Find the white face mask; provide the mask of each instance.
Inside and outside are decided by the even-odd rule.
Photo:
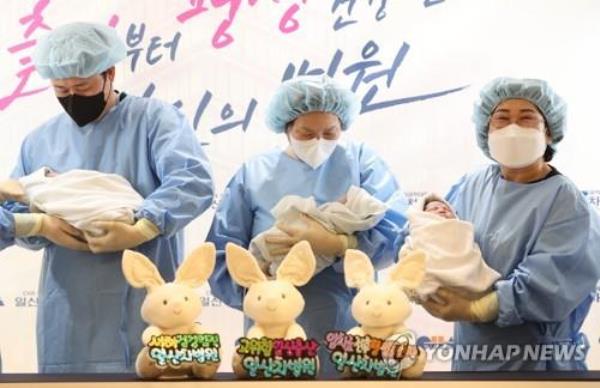
[[[538,159],[544,155],[547,146],[544,132],[536,128],[523,128],[516,124],[511,124],[503,128],[496,130],[490,133],[488,137],[488,144],[492,158],[502,165],[511,168],[522,168],[531,165]]]
[[[291,136],[290,137],[290,141],[291,147],[295,155],[302,161],[310,166],[314,169],[318,168],[322,164],[331,156],[337,144],[337,140],[328,140],[324,139],[298,140]]]

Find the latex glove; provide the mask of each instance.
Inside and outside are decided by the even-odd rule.
[[[275,225],[288,236],[283,236],[275,234],[267,234],[264,239],[269,245],[269,253],[273,256],[284,255],[288,253],[292,246],[301,241],[305,240],[309,242],[313,251],[317,255],[331,256],[330,257],[343,255],[347,249],[356,247],[356,240],[354,236],[350,236],[343,234],[337,234],[328,230],[322,225],[309,216],[302,214],[303,227],[285,225],[282,223]]]
[[[497,293],[491,292],[478,299],[472,300],[468,299],[449,289],[440,288],[433,296],[426,301],[422,303],[423,307],[432,315],[446,321],[459,321],[482,322],[487,322],[495,320],[498,314],[499,307]]]
[[[18,181],[12,180],[8,180],[0,182],[0,202],[3,201],[11,200],[24,203],[27,203],[27,197],[23,187]]]
[[[28,213],[14,213],[15,225],[15,233],[16,237],[41,236],[55,244],[70,249],[80,251],[88,251],[90,250],[85,239],[83,232],[61,219],[44,214]]]
[[[117,252],[136,247],[146,242],[155,238],[160,233],[157,227],[151,222],[146,219],[141,219],[136,224],[132,225],[121,222],[105,221],[98,221],[93,224],[94,228],[104,231],[101,235],[95,236],[85,233],[88,244],[93,253],[98,253]]]

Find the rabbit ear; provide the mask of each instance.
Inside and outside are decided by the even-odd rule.
[[[375,271],[370,259],[366,254],[361,251],[353,249],[346,250],[343,264],[346,284],[349,288],[361,288],[369,284],[375,283]]]
[[[125,250],[123,254],[122,263],[122,270],[126,279],[130,285],[136,288],[144,288],[151,289],[163,285],[164,281],[154,263],[141,253],[129,250]]]
[[[230,275],[236,283],[248,289],[253,284],[262,282],[267,280],[266,276],[262,271],[253,255],[245,249],[233,243],[228,243],[226,246],[226,264]]]
[[[213,243],[205,243],[196,249],[188,256],[177,270],[174,283],[185,284],[193,288],[199,287],[207,280],[214,270],[216,258],[216,250]]]
[[[303,286],[313,277],[316,266],[316,260],[310,245],[307,241],[300,241],[293,246],[288,253],[277,270],[276,275],[277,280],[281,280],[290,282],[295,286]]]
[[[391,268],[389,279],[394,282],[398,282],[401,287],[405,289],[415,289],[420,285],[424,278],[425,270],[426,254],[421,250],[415,250],[405,256],[396,264]]]

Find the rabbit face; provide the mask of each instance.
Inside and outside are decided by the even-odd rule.
[[[194,290],[186,286],[173,283],[169,283],[149,293],[143,303],[141,310],[141,314],[144,321],[160,328],[167,329],[183,326],[194,322],[200,313],[201,309],[201,303],[200,298]]]
[[[391,268],[389,280],[382,284],[375,283],[375,270],[368,256],[361,251],[348,249],[344,259],[344,270],[346,285],[351,288],[358,288],[359,290],[352,303],[352,313],[354,318],[365,327],[377,328],[403,324],[412,311],[409,300],[404,290],[413,290],[423,281],[425,264],[425,253],[417,251],[401,260]]]
[[[244,299],[243,306],[244,310],[249,317],[258,323],[278,324],[291,323],[302,313],[305,303],[301,293],[293,286],[288,282],[273,280],[255,284],[250,287]]]
[[[295,288],[302,286],[308,282],[314,273],[316,262],[314,255],[308,242],[302,241],[292,247],[277,270],[276,280],[269,280],[260,268],[256,260],[248,250],[231,243],[226,245],[226,261],[228,270],[233,280],[238,284],[248,289],[243,302],[243,307],[245,314],[261,325],[267,327],[271,325],[292,324],[301,313],[305,305],[303,295]]]
[[[386,327],[394,325],[401,325],[410,315],[412,311],[409,300],[405,294],[400,288],[390,284],[371,284],[361,288],[352,303],[352,315],[360,324],[366,327]]]
[[[123,274],[131,286],[138,288],[146,288],[148,293],[141,307],[141,314],[144,321],[162,329],[184,329],[194,324],[201,309],[200,298],[195,289],[199,287],[206,281],[213,271],[215,264],[216,251],[213,243],[205,243],[193,251],[184,261],[177,270],[174,282],[170,283],[165,283],[154,263],[142,254],[138,252],[128,250],[124,251],[122,264]]]

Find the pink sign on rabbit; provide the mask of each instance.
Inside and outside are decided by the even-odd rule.
[[[137,288],[146,288],[147,294],[141,308],[142,319],[149,324],[142,334],[143,348],[138,355],[136,362],[136,373],[143,378],[178,378],[193,377],[207,379],[214,376],[220,364],[220,347],[218,335],[207,332],[196,320],[202,309],[200,298],[196,291],[209,277],[214,269],[216,257],[215,246],[211,243],[204,243],[190,254],[179,267],[173,282],[165,283],[154,263],[141,253],[128,250],[123,253],[122,268],[125,277],[130,285]],[[173,350],[165,353],[164,349]],[[177,359],[184,354],[183,359]],[[206,341],[211,342],[208,347]]]
[[[248,250],[231,243],[226,245],[226,262],[229,273],[235,282],[247,289],[243,302],[243,312],[255,322],[246,334],[246,338],[292,340],[296,339],[307,340],[305,331],[296,321],[304,309],[305,303],[304,298],[297,288],[304,285],[310,280],[314,273],[316,265],[316,260],[309,243],[305,241],[301,241],[293,246],[276,271],[275,279],[268,279],[261,269],[256,259]],[[238,352],[234,355],[233,364],[234,373],[239,377],[249,377],[248,368],[244,366],[244,358]],[[318,368],[318,359],[315,353],[315,376]]]

